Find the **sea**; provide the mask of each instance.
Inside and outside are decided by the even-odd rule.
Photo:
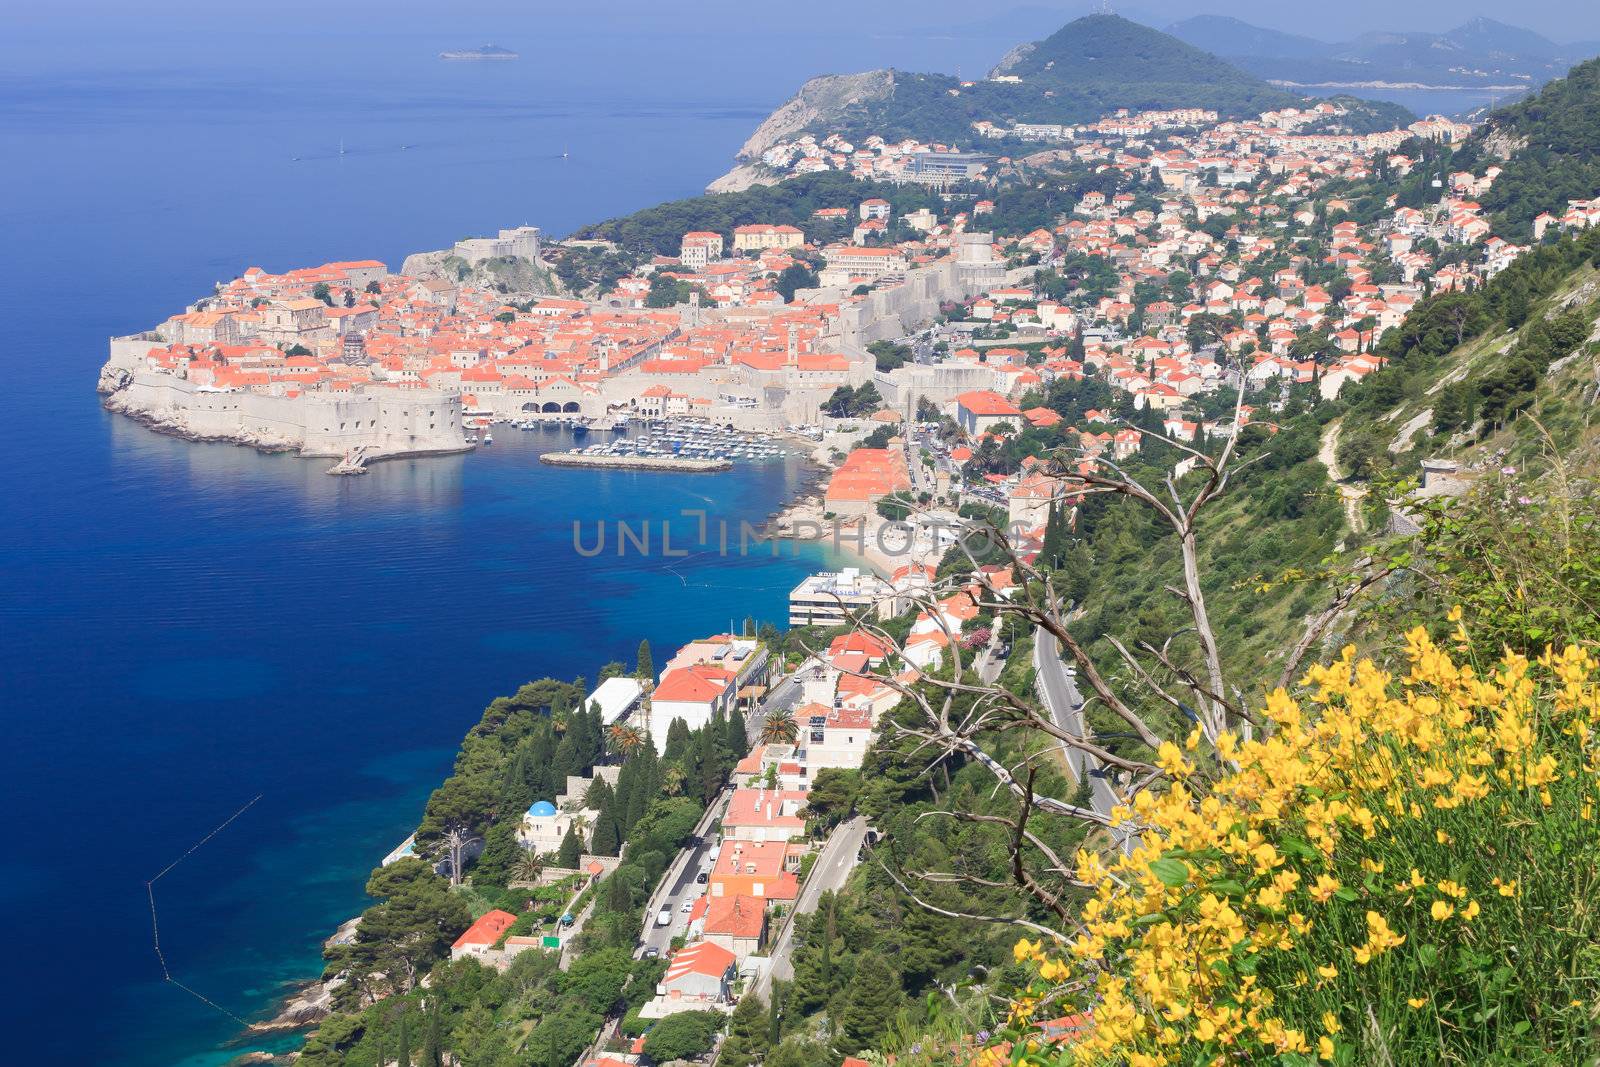
[[[0,854],[0,902],[6,916],[6,1063],[214,1066],[250,1051],[287,1051],[299,1038],[240,1039],[241,1020],[261,1019],[295,983],[319,974],[321,939],[362,907],[366,873],[412,829],[463,735],[494,697],[542,675],[589,678],[648,638],[659,661],[682,641],[754,619],[782,623],[787,591],[805,574],[839,562],[823,549],[737,558],[698,548],[685,557],[577,553],[572,523],[594,523],[676,519],[675,545],[700,508],[716,519],[757,521],[785,504],[809,473],[795,460],[708,476],[547,469],[536,454],[571,444],[563,432],[502,430],[477,454],[376,464],[364,478],[328,477],[327,463],[163,437],[103,410],[93,389],[108,337],[147,328],[253,264],[271,270],[375,256],[397,268],[405,254],[525,222],[552,233],[699,190],[722,170],[760,119],[811,74],[883,66],[978,71],[1012,43],[1005,33],[847,34],[836,24],[761,23],[741,7],[636,6],[627,18],[503,5],[417,15],[386,5],[289,4],[263,9],[214,5],[12,9],[0,34],[0,389],[0,768],[7,842]],[[517,62],[441,62],[437,52],[491,42],[521,52]]]

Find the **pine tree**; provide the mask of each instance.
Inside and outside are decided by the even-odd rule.
[[[728,1035],[718,1057],[719,1067],[748,1067],[769,1050],[767,1006],[756,996],[752,994],[741,998],[729,1022]]]
[[[866,951],[858,958],[854,974],[846,987],[845,1006],[841,1019],[840,1046],[849,1052],[873,1046],[891,1024],[901,1005],[902,998],[899,977],[886,959],[876,951]]]
[[[568,869],[576,869],[583,849],[583,843],[575,828],[570,828],[559,846],[557,866]]]
[[[637,653],[636,670],[636,675],[639,681],[648,681],[654,678],[654,668],[650,645],[648,640],[641,640]]]

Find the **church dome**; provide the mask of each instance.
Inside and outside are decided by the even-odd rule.
[[[538,818],[554,816],[556,813],[556,808],[550,801],[542,800],[534,803],[528,810],[528,815]]]

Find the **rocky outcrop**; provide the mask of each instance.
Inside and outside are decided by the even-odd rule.
[[[412,253],[404,261],[400,273],[408,277],[421,278],[439,278],[517,297],[555,296],[564,297],[572,295],[546,263],[519,257],[501,257],[470,263],[449,249]]]
[[[1498,159],[1507,159],[1528,145],[1528,139],[1524,136],[1516,135],[1507,130],[1490,126],[1482,139],[1482,146],[1486,155]]]
[[[125,388],[119,388],[102,403],[105,409],[126,416],[156,432],[193,442],[240,444],[268,454],[298,452],[300,446],[294,441],[246,431],[241,429],[236,432],[212,432],[199,430],[187,420],[183,411],[176,409],[161,409],[144,406]],[[108,371],[102,370],[102,383]]]
[[[892,95],[896,81],[892,70],[875,70],[862,73],[818,76],[805,82],[797,94],[778,108],[762,122],[737,153],[738,162],[747,166],[758,161],[769,148],[814,126],[822,124],[842,114],[847,108],[871,101],[884,99]],[[728,191],[759,183],[761,178],[739,166],[707,187],[712,191]]]
[[[102,394],[114,394],[124,389],[132,383],[133,377],[131,372],[127,369],[108,362],[102,367],[97,384],[97,391]]]
[[[738,164],[725,174],[709,183],[706,188],[707,193],[721,193],[740,192],[758,185],[771,184],[779,179],[772,172],[758,164]]]
[[[1037,47],[1037,42],[1026,42],[1017,45],[1007,52],[991,70],[986,77],[992,78],[1009,73],[1026,59]]]
[[[284,1000],[275,1015],[270,1020],[251,1024],[249,1028],[250,1032],[263,1033],[308,1029],[331,1013],[333,994],[346,979],[336,976],[328,979],[308,982]],[[324,943],[324,949],[352,940],[361,918],[357,916],[342,923]]]

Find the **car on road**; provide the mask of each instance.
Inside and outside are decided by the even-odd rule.
[[[702,870],[697,875],[695,880],[697,884],[707,884],[709,876],[707,872]]]
[[[661,954],[659,948],[652,946],[644,950],[642,958],[652,960],[659,959]]]
[[[694,900],[686,900],[681,906],[680,911],[685,914],[688,914],[692,912],[694,904]]]
[[[659,927],[666,927],[670,925],[672,920],[671,912],[669,908],[662,908],[658,913],[655,924]]]

